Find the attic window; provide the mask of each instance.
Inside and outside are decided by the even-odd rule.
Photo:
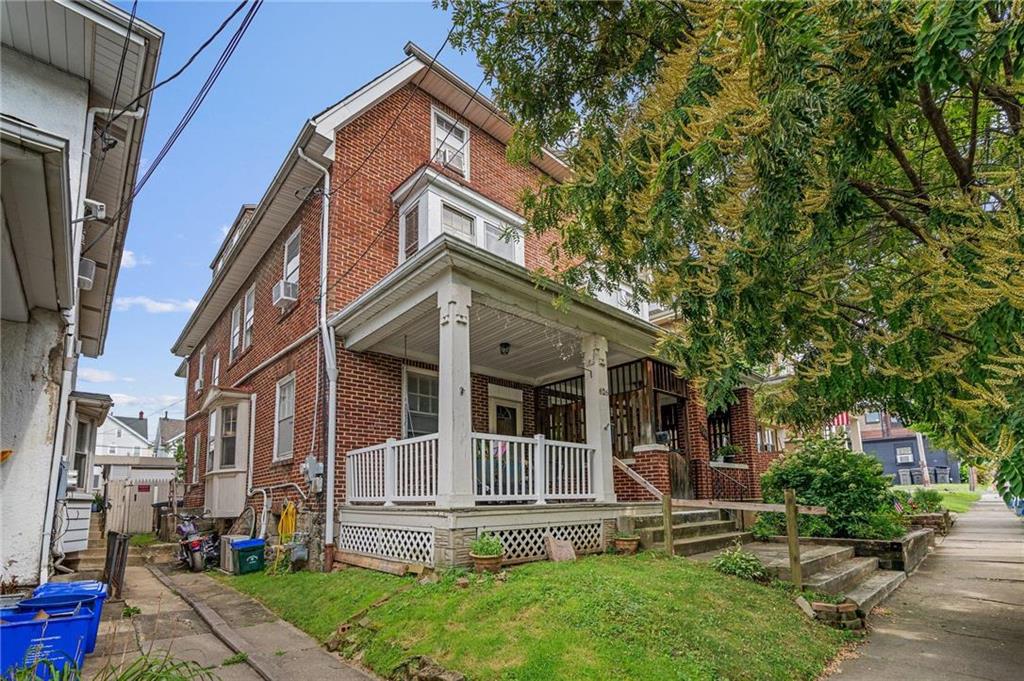
[[[433,119],[433,160],[449,168],[458,172],[468,179],[469,175],[469,129],[439,111],[435,111]]]

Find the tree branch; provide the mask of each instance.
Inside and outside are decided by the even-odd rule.
[[[917,193],[917,197],[927,201],[929,200],[928,193],[920,177],[892,134],[891,130],[888,125],[884,138],[886,146],[895,158],[909,180],[911,185]]]
[[[925,117],[932,129],[947,160],[958,180],[961,189],[968,187],[973,181],[972,171],[966,164],[951,136],[942,113],[935,103],[930,86],[926,83],[920,83],[918,89],[920,106]]]
[[[992,83],[988,83],[981,87],[982,93],[1005,113],[1009,125],[1014,135],[1019,135],[1021,131],[1022,121],[1022,109],[1021,104],[1011,92],[1000,86]]]
[[[881,196],[866,182],[850,179],[851,185],[857,189],[867,198],[874,202],[888,217],[911,233],[923,244],[929,244],[931,240],[928,234],[896,208],[885,198]]]

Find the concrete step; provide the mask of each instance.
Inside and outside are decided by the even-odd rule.
[[[878,569],[878,559],[874,557],[852,557],[823,569],[804,579],[803,584],[806,589],[833,595],[846,593],[867,578]]]
[[[683,539],[693,537],[713,535],[731,532],[737,529],[734,522],[726,520],[709,520],[703,521],[674,524],[672,530],[673,539]],[[650,528],[642,528],[638,530],[641,538],[641,542],[645,547],[660,544],[664,541],[664,529],[660,526]]]
[[[678,524],[713,521],[727,519],[727,515],[717,510],[697,510],[695,511],[681,511],[673,512],[673,525]],[[638,530],[644,528],[660,528],[663,523],[663,518],[661,514],[637,516],[634,517],[634,525]]]
[[[891,570],[878,570],[846,594],[846,602],[857,604],[859,614],[863,617],[867,617],[872,609],[887,597],[906,580],[906,575],[903,571]]]
[[[742,544],[751,541],[753,537],[750,532],[733,531],[714,535],[678,539],[673,542],[674,554],[680,556],[689,556],[700,553],[718,550],[729,547],[737,542]]]
[[[801,545],[800,552],[801,573],[804,581],[820,572],[836,564],[854,557],[854,551],[853,547],[826,545]],[[781,554],[767,561],[763,560],[768,568],[781,580],[791,581],[791,573],[789,565],[788,546],[780,544],[782,550]]]

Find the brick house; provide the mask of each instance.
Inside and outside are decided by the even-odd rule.
[[[537,558],[544,531],[571,538],[582,551],[601,550],[619,515],[654,501],[649,488],[680,494],[758,496],[755,472],[759,459],[750,389],[740,390],[730,411],[708,416],[686,381],[650,356],[658,331],[645,304],[631,302],[628,291],[610,290],[595,298],[570,293],[567,309],[552,304],[562,289],[537,280],[530,271],[550,266],[550,238],[520,237],[519,198],[523,189],[565,179],[570,171],[550,152],[521,167],[505,160],[511,126],[487,98],[411,44],[404,61],[305,123],[260,203],[243,206],[211,265],[213,281],[173,347],[187,379],[186,433],[188,504],[229,520],[249,504],[261,515],[291,498],[306,512],[313,556],[323,547],[439,566],[467,562],[468,541],[484,529],[500,534],[513,561]],[[711,450],[725,443],[739,444],[743,452],[725,473],[709,464]]]

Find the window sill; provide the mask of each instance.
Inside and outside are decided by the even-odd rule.
[[[291,464],[293,460],[293,455],[288,455],[286,456],[276,457],[272,459],[271,464],[272,466],[287,465]]]
[[[240,361],[249,353],[253,346],[251,343],[249,346],[239,352],[233,359],[229,359],[228,368],[232,368]]]

